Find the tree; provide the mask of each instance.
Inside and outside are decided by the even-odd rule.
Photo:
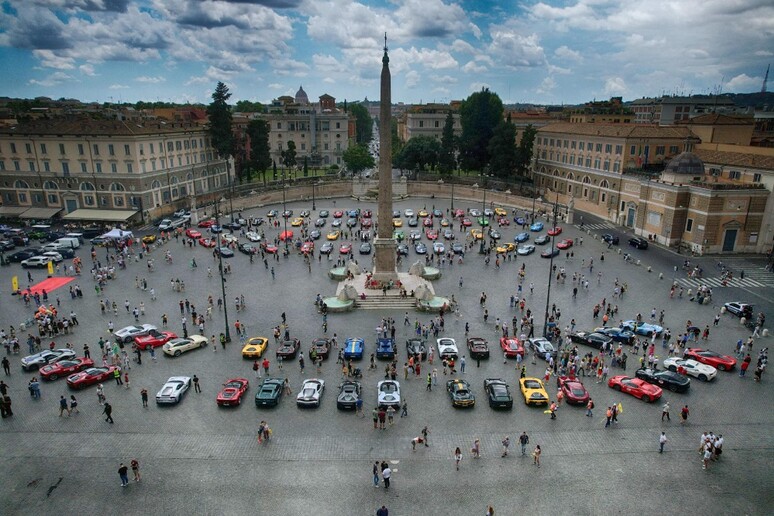
[[[366,144],[371,141],[373,134],[373,120],[369,114],[367,108],[361,104],[356,103],[349,106],[349,112],[356,118],[355,139],[358,144]]]
[[[259,102],[253,102],[246,100],[241,100],[236,103],[234,109],[236,112],[245,113],[262,113],[264,110],[264,106]]]
[[[354,174],[358,174],[364,170],[375,166],[375,160],[364,143],[359,145],[351,145],[344,151],[342,157],[346,165],[348,170]]]
[[[491,92],[485,87],[479,92],[473,93],[463,102],[460,108],[460,116],[462,128],[462,134],[460,140],[460,159],[463,167],[470,170],[482,170],[490,161],[491,157],[488,150],[488,145],[493,133],[494,129],[502,120],[503,108],[502,102],[497,94]]]
[[[508,115],[507,121],[501,121],[495,128],[487,149],[490,155],[490,167],[494,175],[503,178],[508,178],[513,175],[517,161],[517,150],[515,142],[516,130]]]
[[[439,158],[439,170],[443,173],[451,173],[456,167],[455,148],[454,123],[453,114],[449,110],[445,123],[441,139]]]
[[[264,172],[271,166],[272,162],[270,154],[269,137],[270,130],[268,121],[256,119],[251,121],[246,128],[246,132],[250,140],[250,165],[258,171]]]
[[[440,143],[437,139],[427,136],[418,136],[410,139],[402,149],[400,154],[396,157],[396,164],[402,169],[412,170],[417,169],[421,170],[434,168],[438,164],[441,147]]]
[[[296,146],[294,141],[291,140],[287,142],[287,148],[281,152],[282,161],[286,168],[293,168],[296,164]]]
[[[516,170],[519,175],[526,176],[532,157],[534,142],[537,131],[530,123],[525,129],[523,133],[517,150],[516,159]]]
[[[229,104],[227,102],[231,95],[226,85],[219,81],[212,96],[213,101],[207,108],[209,123],[208,131],[213,145],[219,156],[227,159],[234,155],[235,141],[232,130],[232,115]]]

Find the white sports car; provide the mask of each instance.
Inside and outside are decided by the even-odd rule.
[[[165,343],[162,348],[163,352],[168,355],[176,357],[181,355],[183,353],[195,349],[203,348],[207,346],[208,342],[206,337],[198,335],[190,335],[189,338],[175,338]]]
[[[183,376],[174,376],[169,378],[162,388],[156,395],[156,404],[178,404],[190,387],[192,382],[191,377]]]
[[[250,231],[246,233],[245,237],[252,242],[259,242],[263,239],[259,233]]]
[[[399,382],[392,380],[383,380],[378,383],[378,407],[384,407],[393,406],[395,409],[399,408],[401,403],[400,386]]]
[[[127,343],[132,341],[134,337],[147,335],[150,331],[158,329],[156,326],[149,324],[144,324],[140,326],[136,325],[126,327],[116,331],[113,334],[119,343]]]
[[[320,379],[306,379],[301,390],[297,396],[297,406],[302,407],[310,406],[315,407],[320,407],[321,396],[324,389],[324,380]]]
[[[437,341],[437,347],[439,355],[441,359],[449,357],[457,358],[458,354],[458,348],[454,339],[450,338],[438,338]]]
[[[716,377],[717,373],[717,369],[713,367],[696,361],[691,359],[684,359],[677,357],[671,357],[664,360],[663,363],[665,368],[671,371],[677,371],[680,366],[684,367],[687,374],[691,376],[695,377],[701,381],[710,381]]]

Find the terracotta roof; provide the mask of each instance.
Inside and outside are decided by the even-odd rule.
[[[570,123],[562,122],[548,125],[538,129],[538,133],[556,133],[573,134],[587,136],[594,136],[628,138],[660,138],[683,139],[695,136],[687,127],[663,126],[636,124],[622,124]]]
[[[682,123],[693,125],[754,125],[754,119],[749,116],[730,116],[725,114],[715,113],[707,113],[709,114],[700,115]]]
[[[53,135],[80,136],[135,135],[149,135],[165,133],[176,133],[188,131],[202,131],[204,127],[199,124],[172,122],[146,122],[142,123],[136,122],[112,120],[72,119],[37,119],[39,120],[24,121],[15,125],[0,128],[0,135],[14,136],[12,135],[35,136]]]
[[[710,165],[715,164],[751,168],[774,171],[774,156],[734,152],[715,151],[711,150],[695,149],[694,152],[705,164]]]

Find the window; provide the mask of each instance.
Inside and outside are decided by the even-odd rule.
[[[631,145],[630,148],[630,155],[633,156],[636,154],[636,147],[635,145]]]
[[[659,155],[664,155],[665,151],[665,146],[657,146],[656,149],[656,154]]]
[[[62,162],[61,165],[62,165],[62,169],[63,175],[68,176],[69,176],[70,172],[69,167],[69,163],[67,162]]]
[[[85,195],[83,198],[86,205],[90,206],[94,205],[94,196],[90,195]]]
[[[133,168],[132,163],[128,163],[126,164],[127,168],[127,173],[133,173]]]
[[[622,145],[616,145],[615,150],[615,154],[620,155],[622,152]]]
[[[167,144],[167,151],[169,152],[173,152],[174,150],[174,142],[172,141],[168,141]]]
[[[303,150],[301,151],[306,150],[306,145],[305,143],[301,143],[301,150]]]
[[[125,155],[129,156],[130,154],[130,146],[129,144],[125,144],[124,147]]]
[[[113,173],[117,173],[117,163],[114,162],[110,164],[111,166],[111,172]]]
[[[421,120],[417,122],[419,122],[419,128],[423,128],[424,126],[424,121]]]
[[[65,145],[61,143],[59,145],[59,150],[60,154],[64,155],[65,153]]]
[[[612,149],[612,144],[606,144],[605,147],[605,153],[611,153]]]
[[[182,150],[182,144],[179,140],[175,142],[175,150],[180,151]]]
[[[594,161],[594,168],[596,169],[600,169],[601,162],[600,158],[595,158]]]
[[[576,149],[577,145],[577,143],[574,139],[571,143],[571,149]]]
[[[762,174],[760,173],[754,173],[753,176],[753,182],[758,183],[760,183],[762,180]]]
[[[80,155],[84,155],[84,148],[83,144],[78,144],[78,154]]]
[[[10,143],[11,153],[16,153],[16,147],[15,143]]]
[[[154,143],[150,142],[152,143],[149,143],[149,148],[150,154],[153,154],[155,152],[154,149]]]
[[[93,144],[93,153],[95,156],[99,156],[99,145],[97,144]]]
[[[21,180],[17,180],[14,184],[14,188],[19,189],[27,189],[29,188],[29,184],[25,181]]]
[[[732,171],[729,171],[729,179],[740,179],[741,175],[742,174],[738,171]]]
[[[568,140],[563,140],[563,147],[566,148],[568,147]]]
[[[604,162],[603,169],[605,171],[609,171],[610,169],[610,162],[609,160],[605,160]]]
[[[689,218],[686,220],[686,224],[685,231],[689,233],[692,232],[693,220],[694,219]]]
[[[50,172],[50,162],[46,161],[43,162],[44,167],[44,171],[46,172]]]
[[[678,146],[673,145],[669,147],[669,153],[672,155],[676,155],[678,152]]]
[[[113,204],[116,206],[121,206],[121,208],[124,204],[124,198],[121,196],[114,196],[113,199]]]
[[[96,172],[98,173],[102,173],[102,166],[101,162],[97,162],[96,165]]]
[[[601,143],[597,143],[595,149],[596,152],[601,152],[602,150],[602,145]]]
[[[189,150],[190,148],[190,141],[188,140],[184,140],[184,148],[185,150]]]
[[[51,193],[47,194],[47,199],[49,204],[58,204],[59,200],[58,195],[56,194]]]
[[[84,162],[82,162],[80,163],[81,167],[80,166],[82,174],[83,173],[87,173],[87,164]]]
[[[341,128],[341,126],[340,122],[336,122],[336,127],[334,128],[339,129]]]
[[[4,161],[0,161],[0,171],[4,171],[5,169],[5,165]]]
[[[572,193],[572,186],[573,185],[569,184],[567,186],[568,188],[567,189],[568,193]]]
[[[141,143],[139,145],[139,153],[142,157],[144,154],[144,145],[145,144]]]
[[[276,128],[277,130],[281,130],[282,129],[282,125],[281,122],[277,122]]]
[[[606,192],[601,192],[601,202],[606,202],[607,195]]]
[[[549,146],[554,146],[554,139],[553,138],[551,139],[550,140]]]
[[[35,166],[35,162],[33,161],[28,161],[28,166],[30,171],[34,172],[36,170]]]
[[[588,156],[585,160],[585,167],[591,167],[591,158],[589,157]]]
[[[613,165],[613,172],[620,172],[620,162],[615,161]]]
[[[436,121],[434,122],[435,128],[439,128],[440,127],[439,123],[440,122],[436,120]]]
[[[18,195],[18,202],[24,204],[28,203],[28,201],[27,194],[23,192],[19,192]]]
[[[79,185],[79,189],[82,191],[94,191],[95,189],[94,185],[92,183],[88,182],[84,182]]]
[[[574,165],[575,163],[575,156],[573,155],[570,156],[570,161],[569,161],[571,165]]]
[[[45,143],[41,143],[40,146],[42,155],[43,154],[47,154],[47,147]]]
[[[18,160],[14,160],[13,162],[14,166],[14,170],[16,171],[20,171],[21,170],[20,166],[20,162]]]
[[[25,143],[25,149],[28,154],[31,154],[32,152],[31,144],[27,143]]]
[[[585,142],[581,141],[580,143],[579,141],[579,147],[578,147],[580,151],[584,151],[585,149]]]

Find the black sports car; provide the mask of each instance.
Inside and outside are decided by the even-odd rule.
[[[425,341],[421,339],[417,338],[411,338],[406,341],[406,346],[407,356],[414,356],[419,355],[421,360],[425,360],[427,356],[427,347]]]
[[[613,339],[606,335],[599,333],[579,331],[570,334],[570,338],[573,342],[590,346],[599,349],[601,348],[603,344],[607,344],[611,343]]]
[[[278,405],[283,389],[283,379],[279,378],[266,378],[262,383],[255,396],[255,403],[257,407],[268,406],[274,406]]]
[[[662,371],[646,368],[636,370],[635,376],[647,382],[669,390],[673,392],[678,392],[682,393],[687,392],[690,387],[691,380],[685,376],[673,371],[666,370]]]
[[[513,399],[510,393],[508,384],[500,378],[489,378],[484,380],[484,387],[488,397],[490,407],[494,409],[498,408],[511,409],[513,405]]]
[[[284,360],[290,359],[295,357],[300,347],[300,343],[299,339],[290,339],[282,342],[278,348],[275,355],[279,358],[280,356]]]
[[[330,339],[324,338],[315,338],[312,342],[309,352],[309,356],[312,357],[312,351],[314,350],[317,356],[326,359],[328,358],[330,353],[331,347],[331,343]]]
[[[483,358],[489,358],[489,354],[490,354],[487,341],[485,339],[478,337],[467,338],[467,346],[469,351],[470,357],[474,359]]]
[[[238,244],[238,250],[243,253],[248,255],[252,254],[256,254],[260,251],[256,246],[251,243],[247,242],[242,242]]]
[[[475,404],[475,397],[473,394],[467,381],[460,379],[452,379],[447,381],[447,390],[449,393],[453,407],[473,407]]]

